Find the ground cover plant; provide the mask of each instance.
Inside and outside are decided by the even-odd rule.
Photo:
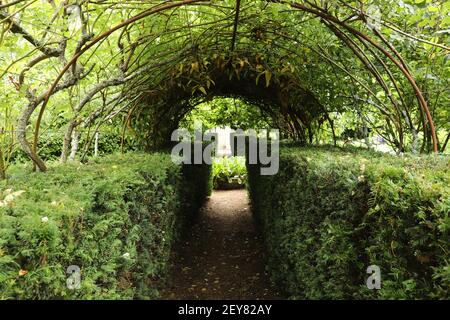
[[[247,176],[244,157],[223,157],[219,158],[214,158],[212,166],[212,173],[213,187],[216,189],[220,189],[241,188],[245,186],[247,180]]]
[[[192,219],[208,192],[209,166],[198,166],[186,168],[173,164],[169,155],[156,153],[115,155],[92,160],[87,164],[76,163],[52,166],[47,174],[23,172],[23,167],[14,167],[8,180],[2,182],[0,189],[0,299],[7,299],[114,299],[155,298],[167,274],[167,265],[173,244],[179,237],[188,219]],[[81,273],[81,287],[71,291],[67,284],[68,275],[67,270],[72,265],[79,266]]]

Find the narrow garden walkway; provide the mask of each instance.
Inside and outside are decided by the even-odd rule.
[[[174,253],[171,281],[166,289],[162,293],[162,299],[277,299],[279,295],[270,284],[268,277],[265,273],[264,250],[262,242],[258,235],[254,225],[246,190],[232,190],[230,191],[215,191],[205,205],[196,224],[192,227],[184,241]]]

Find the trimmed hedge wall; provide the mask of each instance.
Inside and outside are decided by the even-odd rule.
[[[355,149],[282,147],[280,151],[280,172],[274,176],[260,176],[258,166],[248,164],[249,178],[249,191],[253,208],[266,242],[272,279],[293,299],[448,299],[450,287],[449,245],[450,241],[450,162],[448,157],[440,156],[414,157],[409,156],[397,157]],[[366,270],[369,265],[378,265],[381,269],[381,290],[369,290],[366,285],[367,274]]]
[[[76,164],[52,167],[47,174],[23,173],[23,168],[12,168],[13,173],[9,181],[0,183],[0,299],[111,299],[158,298],[158,289],[166,275],[171,247],[179,235],[187,219],[192,218],[209,192],[208,187],[210,167],[201,165],[182,168],[172,163],[169,154],[151,154],[138,154],[116,155],[95,160],[87,165]],[[81,267],[81,289],[69,290],[66,283],[68,276],[66,270],[71,264]]]

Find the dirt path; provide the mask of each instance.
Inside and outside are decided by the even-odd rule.
[[[264,254],[264,249],[254,225],[248,201],[246,190],[233,190],[229,191],[215,191],[205,205],[196,224],[190,230],[185,242],[181,244],[174,256],[170,285],[162,293],[162,299],[275,299],[279,297],[276,291],[270,286],[268,278],[265,273]]]

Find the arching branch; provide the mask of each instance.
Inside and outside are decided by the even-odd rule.
[[[47,169],[43,160],[38,156],[36,151],[32,148],[30,143],[26,139],[25,129],[30,118],[36,108],[42,103],[41,108],[36,123],[34,138],[34,146],[38,144],[39,130],[44,112],[50,98],[57,90],[58,84],[64,75],[77,61],[79,57],[95,45],[116,31],[124,27],[153,14],[169,9],[205,1],[206,0],[183,0],[185,1],[170,3],[166,3],[158,5],[139,14],[127,20],[122,22],[96,37],[89,42],[76,52],[69,62],[64,67],[50,87],[44,95],[42,101],[30,103],[23,112],[20,119],[21,130],[19,132],[18,137],[25,152],[33,161],[37,165],[41,171],[46,171]],[[40,44],[25,31],[14,24],[14,29],[16,33],[20,33],[29,41],[38,46]],[[45,51],[56,56],[60,55],[60,51],[54,52],[47,48],[43,48]],[[75,76],[70,79],[77,81]]]
[[[239,20],[239,16],[240,10],[241,0],[236,0],[235,14],[235,18],[233,28],[233,32],[231,44],[230,48],[230,52],[233,52],[235,47],[236,38]]]
[[[436,132],[432,116],[429,109],[426,101],[421,90],[417,85],[415,80],[401,62],[396,59],[384,48],[378,43],[374,40],[365,34],[356,29],[341,21],[337,18],[322,11],[311,8],[299,3],[290,3],[291,6],[300,10],[313,14],[322,18],[328,21],[335,23],[340,26],[344,28],[349,32],[356,36],[360,37],[372,45],[385,55],[385,56],[395,64],[405,76],[411,85],[419,102],[420,107],[424,110],[431,133],[431,136],[433,144],[433,148],[434,152],[438,152],[438,144]]]

